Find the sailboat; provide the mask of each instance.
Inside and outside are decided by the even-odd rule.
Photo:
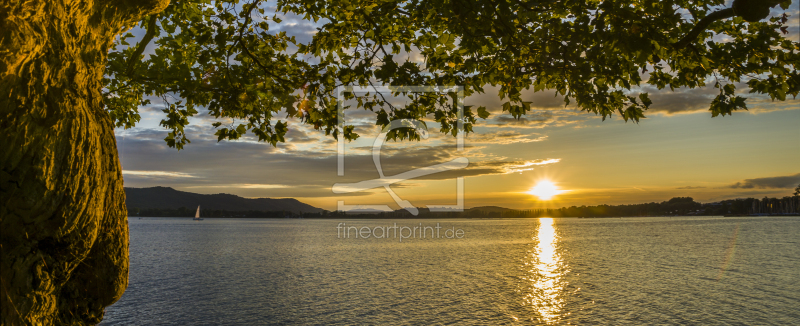
[[[196,214],[193,220],[198,221],[203,220],[200,216],[200,206],[198,206],[196,213]]]

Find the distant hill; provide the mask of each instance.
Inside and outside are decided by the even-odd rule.
[[[126,205],[129,211],[135,208],[144,209],[176,209],[182,207],[193,209],[200,205],[204,209],[235,211],[290,211],[294,213],[318,213],[324,210],[309,205],[292,198],[277,199],[267,198],[259,198],[255,199],[245,198],[230,194],[200,194],[181,191],[168,187],[132,188],[126,188]]]

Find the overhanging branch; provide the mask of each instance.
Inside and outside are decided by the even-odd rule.
[[[710,24],[716,21],[725,19],[730,18],[736,15],[733,8],[729,8],[721,10],[712,13],[698,21],[694,28],[679,41],[673,44],[674,49],[681,49],[685,47],[696,40],[700,33],[706,30]]]
[[[157,16],[152,14],[149,19],[146,33],[142,39],[137,45],[137,47],[134,52],[128,60],[126,74],[130,77],[132,77],[136,64],[143,53],[145,49],[152,39],[156,36],[157,32]]]

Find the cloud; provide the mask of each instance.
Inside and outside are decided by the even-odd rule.
[[[669,90],[659,90],[650,85],[642,87],[642,92],[649,92],[649,97],[653,103],[645,114],[648,112],[653,112],[662,113],[670,115],[680,113],[685,113],[701,111],[707,111],[714,97],[719,94],[719,90],[714,88],[713,84],[705,87],[693,89],[683,88],[676,89],[674,92]]]
[[[563,109],[565,105],[564,99],[553,90],[536,92],[532,89],[528,89],[521,92],[521,98],[523,101],[530,102],[533,109]],[[509,99],[501,99],[498,95],[500,90],[500,86],[486,86],[483,93],[475,93],[465,99],[465,105],[485,106],[491,113],[502,112],[502,104]]]
[[[641,88],[641,92],[649,92],[649,97],[653,103],[645,113],[659,113],[669,115],[685,113],[706,112],[709,110],[711,103],[718,94],[719,96],[719,90],[713,86],[713,82],[710,82],[704,87],[692,89],[686,88],[681,88],[671,91],[668,89],[659,90],[651,85],[646,85]],[[737,95],[745,97],[748,111],[743,110],[739,112],[762,113],[783,110],[799,109],[798,100],[789,97],[784,101],[772,101],[767,95],[761,94],[748,94],[750,89],[748,85],[740,82],[735,84],[737,91]]]
[[[453,179],[457,177],[472,177],[488,175],[497,175],[519,173],[533,170],[535,166],[552,164],[560,162],[560,159],[539,159],[535,160],[498,161],[470,162],[469,166],[464,169],[447,171],[422,177],[414,180],[442,180]]]
[[[317,27],[313,24],[306,22],[291,22],[280,24],[276,30],[280,31],[284,31],[289,36],[294,36],[298,43],[310,43],[313,37],[317,32]]]
[[[756,188],[762,189],[773,188],[793,188],[800,184],[800,173],[788,176],[770,177],[749,179],[730,185],[729,188],[751,189]]]
[[[179,172],[161,171],[137,171],[123,170],[122,173],[124,175],[137,176],[146,178],[151,177],[155,178],[156,177],[161,178],[165,177],[178,178],[196,178],[196,176],[186,173]]]
[[[748,107],[748,112],[752,114],[757,114],[777,111],[794,110],[800,109],[800,99],[796,99],[789,97],[787,97],[786,101],[772,100],[767,95],[763,95],[747,99],[746,103]]]
[[[483,153],[486,147],[472,145],[471,141],[467,141],[468,145],[464,147],[464,151],[458,151],[455,146],[437,146],[403,143],[399,146],[390,146],[381,148],[381,167],[385,176],[390,176],[416,169],[423,169],[427,167],[452,161],[461,157],[469,158],[469,164],[466,168],[441,172],[420,177],[413,180],[442,180],[451,179],[462,176],[476,176],[515,173],[532,170],[536,166],[558,163],[560,159],[511,160],[507,158]],[[345,158],[346,173],[364,174],[363,179],[371,175],[377,175],[377,171],[370,151],[360,151],[358,155],[347,154]]]
[[[595,117],[596,115],[573,109],[554,109],[552,110],[534,110],[530,111],[525,115],[517,119],[507,113],[501,113],[493,114],[490,118],[485,121],[480,120],[474,127],[481,128],[507,128],[530,129],[541,129],[549,127],[559,127],[568,126],[581,127],[583,122]]]
[[[703,189],[707,187],[701,186],[684,186],[682,187],[676,187],[675,189],[688,190],[699,189]]]
[[[577,110],[574,104],[565,107],[564,98],[554,91],[546,91],[534,92],[533,89],[522,90],[521,97],[523,101],[531,103],[531,111],[517,120],[511,114],[502,110],[502,106],[508,99],[501,99],[498,95],[500,86],[486,86],[483,93],[477,93],[465,98],[465,105],[472,106],[473,113],[480,106],[484,106],[491,115],[486,121],[479,119],[475,127],[493,128],[508,127],[525,129],[534,128],[539,129],[547,127],[558,127],[568,125],[578,125],[593,115]]]
[[[197,186],[185,187],[188,188],[232,188],[253,189],[277,189],[288,188],[292,187],[288,185],[274,184],[231,184],[229,185],[221,185],[201,186]]]
[[[485,87],[486,92],[472,95],[465,100],[466,105],[485,106],[492,115],[486,121],[480,120],[474,127],[496,128],[500,127],[531,128],[563,127],[569,125],[576,127],[582,127],[584,122],[596,116],[588,112],[580,111],[574,103],[565,107],[563,97],[550,91],[536,92],[532,90],[523,90],[521,96],[522,100],[531,102],[532,110],[518,120],[502,110],[502,103],[509,99],[502,100],[498,95],[499,87]],[[708,112],[711,103],[719,93],[719,89],[714,87],[714,79],[706,81],[706,86],[696,88],[658,89],[654,86],[645,84],[633,90],[632,94],[636,95],[641,92],[647,92],[653,103],[645,113],[646,116],[651,114],[670,115],[701,112]],[[746,98],[748,111],[741,111],[753,114],[784,110],[791,110],[800,108],[797,104],[800,100],[789,98],[785,101],[772,101],[768,96],[761,94],[748,94],[749,88],[745,82],[735,83],[737,90],[737,94]]]
[[[165,130],[136,128],[118,132],[117,141],[121,160],[125,170],[125,185],[132,187],[167,186],[202,193],[222,191],[248,197],[332,197],[331,186],[336,183],[352,183],[379,177],[372,155],[371,141],[349,143],[345,154],[345,176],[337,176],[337,159],[336,142],[316,131],[308,130],[296,123],[287,136],[300,141],[289,144],[279,144],[277,148],[265,143],[247,139],[217,142],[210,126],[196,126],[187,130],[192,143],[180,151],[167,147],[163,140]],[[459,177],[506,174],[528,171],[539,166],[558,163],[558,158],[548,158],[520,160],[486,153],[493,136],[483,134],[468,140],[460,152],[452,139],[436,139],[419,142],[390,142],[381,147],[381,169],[387,177],[417,169],[422,169],[466,156],[471,162],[466,168],[437,173],[409,180],[391,187],[418,187],[423,185],[415,182],[425,180],[447,180]],[[546,136],[505,131],[496,138],[499,143],[525,143],[544,140]],[[368,192],[362,192],[351,196],[363,196]]]
[[[472,144],[488,144],[503,145],[519,143],[525,143],[538,142],[546,140],[548,136],[541,136],[534,134],[523,134],[516,131],[497,131],[499,132],[477,134],[479,133],[468,134],[465,138],[465,142]]]

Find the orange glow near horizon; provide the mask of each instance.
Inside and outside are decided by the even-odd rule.
[[[555,196],[567,191],[561,189],[555,184],[549,180],[541,180],[532,188],[528,191],[526,193],[536,196],[541,200],[551,200]]]

